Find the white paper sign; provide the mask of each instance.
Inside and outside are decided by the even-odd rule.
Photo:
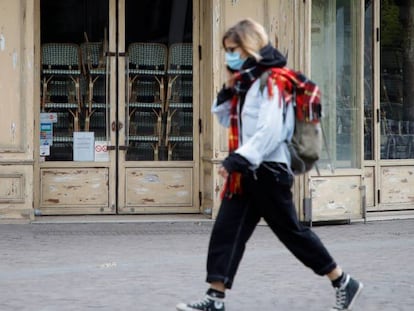
[[[109,161],[109,154],[107,148],[107,141],[95,141],[95,161],[98,162],[104,162]]]
[[[76,161],[94,161],[94,132],[74,132],[73,135],[73,160]]]
[[[50,146],[48,145],[40,145],[40,156],[49,156],[50,154]]]
[[[58,119],[57,117],[57,113],[40,113],[40,122],[43,123],[57,123]]]

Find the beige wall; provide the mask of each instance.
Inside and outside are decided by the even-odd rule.
[[[16,1],[0,0],[0,97],[0,221],[6,219],[28,219],[32,216],[33,190],[33,106],[34,78],[36,71],[34,67],[33,8],[33,0],[20,0]]]

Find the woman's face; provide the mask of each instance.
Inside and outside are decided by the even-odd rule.
[[[229,38],[226,38],[224,41],[224,45],[225,51],[230,53],[237,52],[239,53],[241,58],[244,59],[245,59],[249,56],[243,48],[239,46],[239,45]]]

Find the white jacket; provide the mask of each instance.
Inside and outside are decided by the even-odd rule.
[[[284,112],[283,103],[279,102],[279,92],[277,87],[274,87],[273,97],[269,98],[267,86],[260,92],[260,79],[257,79],[251,86],[247,93],[241,114],[241,121],[242,127],[239,131],[239,147],[235,152],[247,159],[252,165],[251,169],[256,169],[263,162],[275,162],[284,163],[290,168],[290,154],[286,142],[290,140],[293,134],[294,128],[294,114],[293,105],[287,104],[285,120],[283,114]],[[218,118],[219,123],[228,128],[230,125],[230,100],[217,106],[217,100],[213,103],[212,110]],[[239,130],[240,128],[240,119],[239,121]]]

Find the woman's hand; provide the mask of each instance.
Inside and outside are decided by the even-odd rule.
[[[230,71],[226,66],[226,77],[225,88],[233,88],[235,84],[235,76],[234,72]]]

